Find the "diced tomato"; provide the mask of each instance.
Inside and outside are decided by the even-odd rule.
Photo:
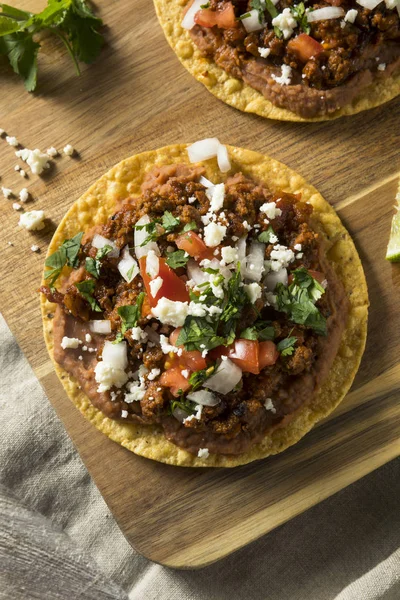
[[[207,247],[201,238],[193,231],[189,231],[179,236],[175,241],[175,242],[179,249],[183,250],[193,257],[199,260],[207,259],[211,260],[214,256],[213,253],[213,249]]]
[[[207,368],[207,363],[205,359],[202,355],[200,351],[187,351],[183,349],[182,353],[179,357],[176,353],[173,359],[173,365],[178,366],[182,369],[187,369],[193,372],[195,371],[202,370]],[[177,339],[182,328],[176,328],[170,335],[169,341],[172,345],[176,345]]]
[[[279,357],[279,353],[276,348],[276,345],[271,341],[266,341],[262,342],[259,342],[259,368],[261,372],[266,366],[271,366],[276,362]]]
[[[229,359],[240,367],[245,372],[249,372],[255,374],[259,374],[259,345],[257,340],[237,339],[229,350],[228,355]]]
[[[208,28],[216,26],[223,29],[235,28],[238,24],[235,15],[234,8],[231,2],[227,2],[222,10],[200,9],[195,15],[194,19],[196,24]]]
[[[291,50],[297,57],[301,61],[305,63],[313,57],[315,57],[322,53],[324,50],[323,46],[317,41],[313,38],[307,34],[301,32],[301,34],[292,39],[288,43],[287,48]]]
[[[150,283],[151,279],[146,271],[146,256],[139,259],[141,275],[146,289],[148,299],[151,306],[152,307],[156,306],[160,298],[165,297],[174,301],[189,302],[190,298],[184,282],[176,274],[166,263],[165,258],[159,258],[159,272],[157,276],[162,278],[163,282],[155,297],[152,296],[151,292]]]
[[[181,392],[187,391],[191,386],[188,380],[182,374],[180,368],[174,367],[163,372],[161,376],[159,381],[162,386],[170,388],[171,393],[175,396],[179,396]]]

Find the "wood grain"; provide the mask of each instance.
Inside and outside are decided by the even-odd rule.
[[[0,210],[4,217],[0,234],[2,277],[0,307],[126,537],[137,550],[153,560],[182,569],[208,564],[244,545],[400,454],[400,408],[398,404],[400,385],[399,343],[400,333],[400,268],[384,260],[398,173],[399,99],[372,111],[330,123],[306,124],[278,123],[239,113],[215,99],[182,68],[166,43],[149,1],[135,0],[135,9],[122,0],[97,2],[98,11],[107,24],[107,44],[99,60],[78,79],[58,43],[47,39],[40,62],[39,91],[30,96],[5,64],[0,63],[0,126],[30,148],[62,147],[71,142],[79,151],[79,158],[57,158],[53,170],[41,179],[32,176],[25,183],[13,169],[16,162],[12,149],[4,141],[0,143],[0,184],[17,191],[27,184],[34,198],[29,208],[43,208],[51,221],[44,231],[33,234],[17,229],[18,215],[12,210],[10,200],[0,199]],[[352,391],[335,413],[292,449],[277,457],[231,471],[179,469],[138,458],[101,435],[75,410],[55,376],[43,342],[37,292],[45,249],[55,228],[68,207],[104,172],[124,157],[166,144],[191,141],[211,135],[217,135],[221,140],[272,155],[302,173],[337,209],[356,241],[366,271],[371,301],[369,335],[366,352]],[[20,7],[39,10],[43,1],[20,2]],[[32,243],[40,244],[42,251],[38,256],[29,250]]]

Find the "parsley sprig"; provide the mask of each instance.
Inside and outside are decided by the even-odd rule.
[[[292,271],[293,281],[287,288],[280,282],[276,288],[277,309],[286,313],[291,321],[298,324],[302,324],[312,329],[319,335],[326,335],[327,331],[326,319],[319,311],[315,304],[325,292],[324,288],[312,277],[304,267]]]
[[[83,236],[83,232],[80,232],[72,238],[64,241],[59,249],[48,257],[45,262],[45,266],[49,268],[44,275],[50,286],[54,286],[55,281],[57,280],[62,270],[65,265],[76,268],[78,264],[78,255],[79,253],[81,240]]]
[[[99,30],[103,22],[93,14],[84,0],[48,0],[46,8],[41,12],[37,14],[17,9],[1,2],[0,25],[0,55],[6,55],[15,73],[21,76],[28,91],[34,91],[37,84],[37,56],[41,45],[36,40],[37,34],[43,30],[49,31],[61,40],[74,63],[77,74],[80,75],[79,62],[92,63],[97,57],[103,44],[104,40]]]

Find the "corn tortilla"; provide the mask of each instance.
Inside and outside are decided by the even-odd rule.
[[[367,328],[368,294],[362,265],[353,242],[334,210],[315,189],[298,174],[281,163],[259,153],[231,146],[227,146],[233,169],[228,174],[222,175],[218,168],[216,159],[205,161],[206,177],[214,181],[224,180],[234,172],[241,171],[247,176],[264,182],[271,190],[302,194],[302,199],[314,205],[315,225],[330,243],[329,258],[339,278],[343,283],[350,302],[349,319],[342,337],[341,344],[328,378],[310,404],[299,408],[288,424],[271,432],[258,444],[242,455],[232,456],[211,454],[207,459],[197,457],[171,443],[165,438],[161,427],[140,425],[111,420],[93,406],[88,398],[79,388],[79,382],[54,361],[52,321],[47,315],[55,310],[55,306],[42,295],[41,302],[45,341],[59,378],[68,395],[75,405],[92,424],[110,438],[138,455],[173,465],[197,467],[233,467],[279,453],[298,441],[319,421],[331,413],[344,397],[351,385],[358,368],[365,346]],[[95,225],[103,224],[116,211],[116,204],[126,197],[140,196],[140,187],[146,173],[156,165],[163,165],[189,162],[185,145],[173,145],[133,156],[119,163],[103,176],[78,200],[74,203],[59,225],[49,246],[48,255],[57,250],[64,240]],[[58,286],[71,270],[65,267]]]
[[[343,116],[350,116],[378,106],[394,98],[400,94],[400,72],[383,80],[377,81],[364,89],[355,100],[332,114],[313,118],[304,118],[289,110],[275,106],[259,92],[240,80],[234,78],[212,60],[204,57],[192,40],[188,31],[182,28],[180,24],[183,17],[183,10],[189,0],[154,0],[156,12],[160,23],[168,42],[185,68],[214,95],[227,104],[244,112],[253,113],[265,118],[285,121],[302,122],[312,122],[333,120]]]

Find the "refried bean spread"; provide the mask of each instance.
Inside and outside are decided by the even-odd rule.
[[[114,215],[105,223],[68,240],[46,261],[48,285],[40,289],[57,306],[53,322],[55,360],[74,376],[94,406],[112,419],[162,427],[167,439],[195,455],[202,449],[221,454],[242,454],[269,432],[287,423],[296,410],[310,402],[332,366],[348,316],[348,302],[342,285],[328,261],[326,244],[313,220],[313,207],[301,200],[300,194],[273,193],[263,184],[237,173],[222,183],[212,185],[203,175],[203,167],[176,164],[153,168],[144,179],[141,196],[120,202]],[[53,286],[63,263],[73,268],[57,291]]]
[[[210,58],[232,76],[243,81],[262,94],[276,106],[287,109],[305,118],[312,118],[331,114],[350,103],[371,84],[398,73],[400,69],[400,6],[396,0],[335,0],[298,2],[291,0],[212,0],[205,2],[194,0],[192,12],[182,24],[189,29],[191,37],[204,56]]]

